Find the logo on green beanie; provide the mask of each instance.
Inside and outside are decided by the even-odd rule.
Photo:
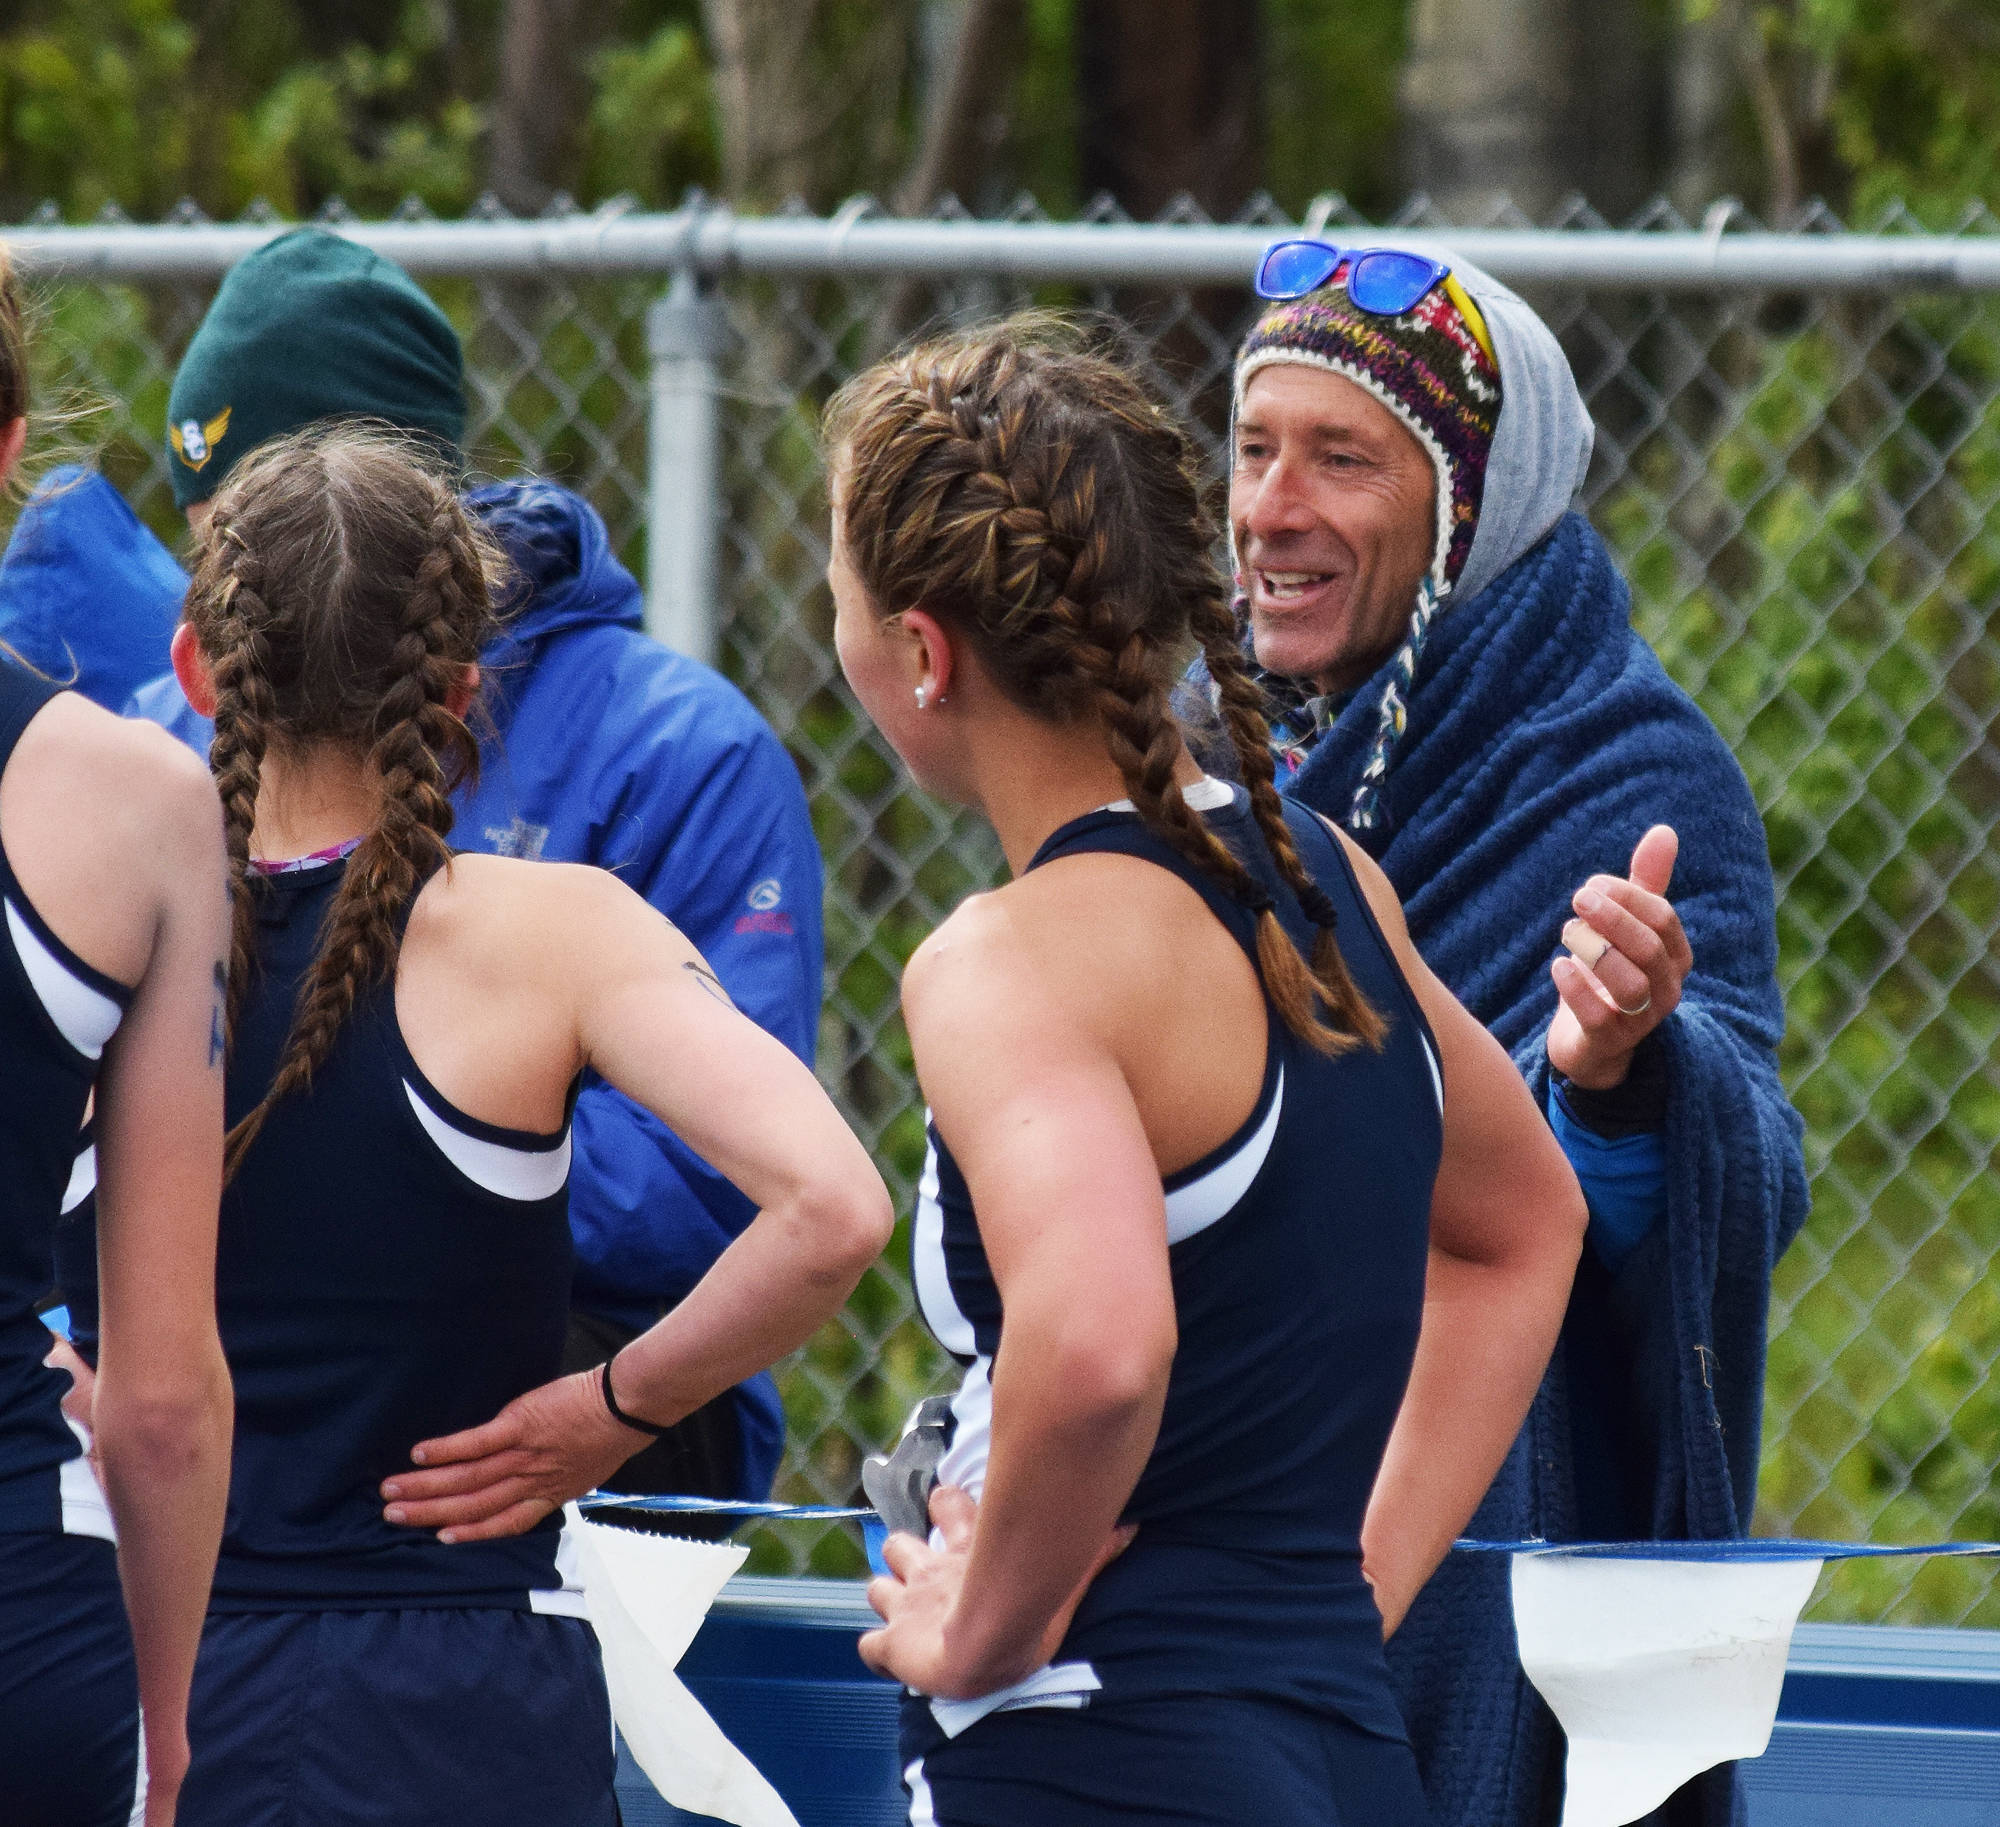
[[[227,432],[232,409],[226,405],[217,416],[203,423],[191,417],[178,426],[169,426],[169,440],[176,455],[193,470],[200,471],[214,453],[214,447]]]

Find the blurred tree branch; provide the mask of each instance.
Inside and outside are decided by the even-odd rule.
[[[1016,71],[1026,29],[1024,0],[960,0],[959,17],[947,66],[929,96],[920,143],[894,198],[896,214],[920,215],[948,192],[975,209],[994,154],[1006,134]]]
[[[1779,226],[1793,219],[1808,196],[1835,194],[1844,187],[1833,143],[1832,118],[1839,48],[1855,26],[1847,0],[1720,0],[1717,10],[1730,39],[1764,158],[1766,217]]]
[[[1211,215],[1228,216],[1260,186],[1263,171],[1262,10],[1259,0],[1074,0],[1081,170],[1084,191],[1110,193],[1134,217],[1152,217],[1180,194],[1190,195]]]
[[[497,83],[491,118],[487,184],[507,208],[518,214],[535,214],[545,208],[558,188],[557,175],[568,163],[584,98],[578,36],[585,11],[578,0],[507,0],[500,27]]]
[[[899,115],[906,86],[911,0],[702,0],[721,142],[723,192],[738,205],[770,207],[797,197],[822,207],[856,184],[870,187],[895,165]]]

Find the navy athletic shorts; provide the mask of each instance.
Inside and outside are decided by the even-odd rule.
[[[10,1827],[125,1827],[133,1811],[139,1756],[139,1705],[133,1649],[112,1543],[95,1537],[49,1533],[0,1534],[0,1819]]]
[[[953,1739],[919,1730],[927,1748],[905,1765],[912,1827],[1426,1827],[1430,1817],[1408,1744],[1367,1734],[1337,1717],[1274,1701],[1189,1695],[1097,1703],[1081,1709],[1027,1708],[988,1715]],[[906,1752],[915,1747],[907,1725],[917,1714],[906,1700]]]
[[[191,1771],[180,1801],[178,1827],[443,1827],[444,1823],[479,1822],[484,1827],[617,1827],[612,1728],[599,1648],[586,1621],[513,1609],[416,1609],[212,1614],[205,1625],[190,1704]]]

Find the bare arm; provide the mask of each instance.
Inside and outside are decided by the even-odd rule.
[[[680,1305],[616,1356],[613,1384],[621,1409],[665,1426],[798,1347],[837,1310],[887,1242],[893,1217],[881,1178],[811,1072],[786,1047],[733,1008],[695,947],[642,901],[603,871],[567,869],[551,940],[574,958],[576,1033],[582,1060],[662,1119],[760,1207],[758,1215]],[[436,1529],[453,1541],[516,1533],[600,1482],[650,1438],[610,1416],[597,1370],[531,1390],[485,1426],[416,1447],[417,1470],[384,1482],[388,1520]]]
[[[1425,1306],[1414,1367],[1363,1525],[1364,1561],[1390,1634],[1485,1495],[1521,1426],[1555,1345],[1581,1245],[1587,1213],[1573,1173],[1508,1054],[1432,974],[1412,947],[1394,891],[1373,861],[1348,844],[1370,903],[1424,1009],[1440,1048],[1445,1089],[1444,1149],[1433,1198]]]
[[[149,1776],[148,1823],[169,1821],[188,1759],[185,1707],[223,1523],[231,1445],[232,1391],[216,1328],[214,1276],[223,1122],[222,1060],[217,1046],[228,926],[221,821],[213,788],[192,758],[175,753],[167,790],[157,793],[131,864],[143,864],[159,887],[160,909],[151,958],[101,1065],[96,1114],[101,1341],[94,1405],[97,1456],[119,1535],[119,1564],[135,1644]]]
[[[905,1005],[920,1072],[939,1127],[966,1177],[1007,1319],[993,1370],[992,1449],[976,1517],[956,1493],[942,1493],[933,1514],[947,1532],[943,1554],[905,1535],[891,1540],[893,1579],[877,1580],[869,1595],[888,1622],[860,1646],[870,1665],[932,1695],[978,1696],[1030,1673],[1052,1654],[1083,1587],[1120,1543],[1113,1533],[1155,1441],[1177,1338],[1160,1173],[1125,1078],[1111,1053],[1041,981],[1025,949],[1004,932],[922,954],[905,979]]]

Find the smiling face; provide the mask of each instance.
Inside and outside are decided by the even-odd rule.
[[[1434,557],[1436,472],[1415,436],[1376,398],[1348,378],[1293,361],[1265,366],[1250,378],[1236,424],[1229,509],[1237,556],[1247,590],[1257,660],[1272,672],[1311,679],[1321,691],[1348,689],[1362,682],[1394,651],[1408,627],[1416,592]]]

